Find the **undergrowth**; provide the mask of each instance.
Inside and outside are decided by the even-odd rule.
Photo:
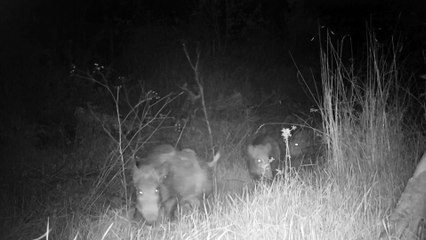
[[[7,238],[25,239],[38,237],[56,239],[373,239],[377,237],[405,184],[425,148],[425,136],[418,119],[411,119],[405,115],[415,108],[425,112],[421,99],[414,99],[404,85],[396,52],[387,52],[374,41],[374,35],[370,35],[365,65],[359,66],[345,63],[342,59],[339,44],[333,44],[330,36],[326,36],[326,44],[321,47],[321,63],[322,97],[316,100],[322,117],[324,145],[326,149],[325,162],[310,168],[290,172],[274,181],[272,185],[254,185],[249,178],[241,150],[245,146],[252,118],[249,111],[241,111],[242,105],[235,105],[231,109],[222,108],[214,114],[215,110],[203,104],[205,116],[210,111],[210,117],[207,131],[205,118],[195,114],[186,122],[183,129],[175,132],[175,125],[167,123],[169,117],[166,106],[178,95],[168,95],[154,101],[150,91],[144,91],[136,101],[127,99],[127,111],[121,111],[121,89],[109,92],[115,103],[115,117],[110,119],[92,109],[90,113],[84,112],[91,130],[94,122],[103,131],[80,147],[86,147],[104,138],[103,151],[110,153],[104,155],[103,164],[94,171],[81,171],[79,176],[65,177],[65,171],[61,171],[61,181],[56,185],[48,180],[48,185],[53,189],[41,197],[37,196],[21,208],[3,193],[2,205],[18,207],[5,211],[9,217],[2,227],[10,226],[3,236]],[[155,226],[148,226],[132,219],[132,192],[128,188],[127,165],[133,156],[150,144],[154,145],[165,140],[180,146],[194,148],[204,159],[210,159],[212,147],[215,143],[222,153],[216,173],[217,187],[214,195],[209,198],[203,211],[194,210],[188,213],[181,213],[176,221],[161,223]],[[228,114],[239,118],[233,121],[217,117]],[[47,179],[23,183],[32,186]],[[76,149],[69,156],[69,160],[76,160]],[[82,131],[83,139],[91,135]],[[31,218],[25,217],[23,213],[32,214]]]

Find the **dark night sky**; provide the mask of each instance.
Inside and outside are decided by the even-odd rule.
[[[298,61],[310,65],[318,52],[308,40],[315,35],[319,23],[330,28],[336,35],[336,39],[350,33],[361,47],[364,36],[366,19],[372,18],[380,40],[386,40],[394,31],[401,32],[408,51],[404,54],[414,57],[412,66],[418,69],[423,67],[420,54],[424,46],[426,17],[425,4],[421,1],[356,1],[328,0],[316,1],[312,0],[278,1],[138,1],[134,0],[120,1],[103,1],[99,0],[79,1],[63,1],[3,0],[0,4],[0,27],[1,31],[0,74],[2,78],[2,93],[8,101],[2,104],[3,109],[15,111],[19,108],[31,116],[58,103],[60,109],[69,105],[69,111],[86,100],[75,98],[84,96],[76,86],[62,79],[66,78],[72,64],[76,64],[80,69],[88,69],[91,63],[100,62],[115,69],[117,75],[137,75],[152,79],[158,77],[157,67],[164,64],[164,56],[174,51],[181,51],[179,41],[200,42],[206,54],[211,54],[212,58],[218,59],[218,52],[210,53],[217,42],[223,43],[221,54],[232,58],[246,61],[248,67],[263,65],[250,60],[264,61],[252,49],[259,49],[269,56],[266,66],[280,62],[289,65],[288,52],[292,52]],[[167,58],[169,62],[183,62],[178,59]]]
[[[1,18],[0,26],[3,30],[2,45],[15,48],[12,54],[26,54],[26,47],[63,51],[69,50],[71,41],[75,48],[89,48],[90,42],[98,33],[106,28],[114,28],[116,43],[127,40],[124,34],[125,30],[131,31],[142,27],[169,26],[185,33],[180,37],[192,37],[198,29],[194,27],[200,20],[210,24],[215,20],[220,21],[225,18],[223,11],[227,2],[230,15],[234,25],[233,33],[235,40],[234,44],[238,44],[238,40],[246,38],[240,31],[248,21],[255,20],[262,23],[260,27],[270,27],[270,34],[280,36],[284,41],[303,30],[288,26],[290,17],[295,21],[300,22],[307,18],[324,23],[335,32],[341,35],[350,34],[354,35],[364,31],[361,27],[365,26],[365,19],[372,16],[380,27],[390,31],[394,28],[399,13],[403,19],[399,19],[399,24],[405,24],[404,30],[408,31],[425,30],[421,29],[411,29],[424,27],[425,6],[422,1],[402,1],[372,1],[328,0],[316,1],[312,0],[288,1],[245,1],[243,5],[237,1],[137,1],[133,0],[123,1],[103,1],[99,0],[83,1],[53,1],[5,0],[0,4]],[[203,2],[218,2],[216,20],[211,14],[206,7],[201,6]],[[121,50],[117,49],[115,54],[119,54]],[[246,14],[246,16],[237,16],[237,14]],[[301,15],[299,19],[294,15]],[[224,24],[219,21],[219,26]],[[229,7],[231,3],[235,4]]]

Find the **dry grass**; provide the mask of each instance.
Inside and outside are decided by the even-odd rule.
[[[340,53],[328,40],[322,51],[322,86],[323,98],[317,101],[323,117],[327,152],[327,163],[317,169],[290,174],[268,186],[254,186],[250,180],[240,150],[247,135],[247,123],[211,121],[212,132],[223,154],[216,172],[216,192],[206,203],[204,210],[182,211],[176,221],[149,226],[131,220],[132,212],[127,205],[111,209],[107,206],[97,206],[99,210],[84,211],[64,208],[47,219],[38,220],[35,227],[21,221],[7,237],[23,234],[26,239],[44,235],[45,240],[50,232],[51,239],[270,239],[373,239],[377,238],[386,218],[402,190],[425,146],[425,140],[417,124],[404,116],[412,104],[401,89],[396,58],[382,56],[381,48],[370,41],[364,76],[355,74],[353,66],[345,66],[340,57]],[[192,144],[204,144],[202,136],[191,136]],[[195,145],[194,149],[205,149],[204,153],[209,152],[210,147]],[[38,232],[25,231],[36,228]],[[47,224],[52,231],[45,230]]]
[[[154,227],[145,226],[142,224],[129,221],[124,212],[113,210],[107,211],[92,219],[85,217],[78,219],[79,224],[72,232],[76,239],[373,239],[378,234],[381,213],[379,202],[375,201],[368,183],[364,185],[365,190],[363,194],[352,190],[360,187],[356,181],[342,189],[335,186],[335,181],[327,176],[326,172],[322,172],[317,175],[296,176],[275,182],[272,186],[259,186],[253,189],[245,188],[242,194],[218,194],[215,199],[207,209],[208,213],[195,211],[180,215],[177,221],[164,223]]]

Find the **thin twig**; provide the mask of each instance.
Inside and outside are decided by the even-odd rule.
[[[184,42],[183,45],[183,49],[186,57],[194,73],[194,78],[196,82],[199,89],[199,94],[201,97],[202,107],[204,115],[206,121],[207,129],[209,133],[210,147],[211,147],[212,155],[213,157],[215,154],[214,150],[213,137],[212,132],[209,120],[206,106],[205,102],[205,98],[204,91],[200,75],[199,70],[200,52],[199,45],[197,45],[196,54],[196,59],[195,64],[191,59],[191,57],[190,57],[186,46]]]

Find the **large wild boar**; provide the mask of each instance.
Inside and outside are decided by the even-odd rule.
[[[141,159],[137,158],[137,162],[133,162],[132,175],[132,179],[136,192],[136,202],[135,206],[138,211],[134,213],[140,213],[147,223],[150,224],[154,223],[160,217],[161,201],[160,189],[163,187],[162,182],[168,174],[162,166],[176,155],[176,150],[173,146],[164,144],[154,147],[147,156]]]
[[[264,135],[260,135],[254,138],[248,146],[246,150],[247,150],[247,164],[250,175],[253,180],[258,181],[272,181],[276,174],[283,168],[281,160],[281,151],[280,147],[278,143],[275,139],[265,133]]]
[[[321,144],[322,142],[321,131],[317,129],[308,127],[303,127],[296,130],[290,138],[289,141],[289,153],[292,158],[292,167],[297,168],[304,166],[310,166],[317,163],[318,154],[320,154]]]
[[[175,209],[178,202],[182,204],[188,203],[192,206],[199,206],[204,195],[210,194],[212,190],[212,174],[211,170],[215,165],[220,156],[218,153],[211,162],[207,163],[199,159],[195,152],[190,149],[186,149],[178,151],[170,145],[159,145],[153,149],[141,162],[138,168],[135,164],[132,172],[134,185],[137,193],[137,197],[136,208],[149,225],[155,223],[161,215],[163,209],[165,217],[173,218]]]

